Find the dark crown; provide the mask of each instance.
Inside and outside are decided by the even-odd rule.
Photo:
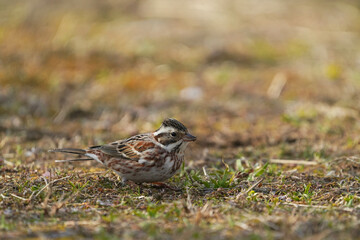
[[[171,118],[168,118],[163,121],[162,125],[166,127],[172,127],[180,131],[185,131],[186,133],[187,129],[181,122],[180,122],[175,119]]]

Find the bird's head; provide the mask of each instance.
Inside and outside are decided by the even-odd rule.
[[[186,127],[180,122],[175,119],[171,118],[166,118],[162,123],[162,124],[159,129],[157,129],[154,133],[154,137],[156,141],[163,145],[168,151],[174,151],[172,150],[177,149],[181,146],[184,150],[188,143],[196,140],[196,137],[190,134]]]

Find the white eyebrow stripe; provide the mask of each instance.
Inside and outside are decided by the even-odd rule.
[[[168,133],[174,131],[174,128],[172,127],[162,127],[153,134],[156,136],[162,133]]]

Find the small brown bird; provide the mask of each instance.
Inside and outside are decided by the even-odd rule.
[[[100,163],[111,169],[121,177],[123,183],[129,180],[138,183],[148,182],[152,183],[165,181],[174,175],[180,167],[184,159],[184,152],[189,142],[196,140],[196,137],[190,134],[185,126],[175,119],[169,118],[164,120],[160,128],[152,133],[139,134],[123,140],[119,140],[105,145],[93,146],[86,150],[82,149],[67,148],[50,150],[50,152],[58,152],[67,153],[85,156],[86,158],[73,159],[69,160],[56,160],[56,162],[65,162],[91,160],[95,160]]]

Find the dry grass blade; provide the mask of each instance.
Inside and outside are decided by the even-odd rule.
[[[34,195],[35,195],[36,198],[43,190],[44,190],[52,184],[58,181],[66,179],[70,177],[71,176],[66,176],[68,177],[65,177],[51,181],[52,182],[47,183],[45,178],[44,177],[46,184],[46,185],[38,191],[33,191],[29,197],[28,198],[24,198],[16,195],[12,193],[10,195],[14,197],[23,201],[31,201],[33,199]],[[2,195],[5,199],[6,197]],[[35,194],[36,193],[36,196]]]
[[[296,207],[313,208],[326,209],[330,210],[334,210],[350,212],[354,212],[355,209],[354,208],[340,207],[327,206],[319,205],[307,205],[303,204],[287,203],[280,203],[283,205],[291,206]]]
[[[69,176],[67,176],[65,177],[53,180],[48,183],[41,189],[39,191],[35,196],[36,197],[45,189],[48,187],[49,187],[49,185],[54,183],[58,181],[60,181],[71,177]]]
[[[245,191],[244,192],[240,192],[236,197],[235,199],[238,200],[243,196],[245,196],[252,190],[261,183],[264,179],[265,178],[262,178],[256,182]]]
[[[280,96],[287,82],[287,77],[285,74],[285,73],[280,72],[275,75],[267,91],[267,93],[268,97],[276,99],[277,98]]]
[[[303,165],[317,165],[318,163],[314,161],[299,160],[295,160],[279,159],[270,159],[269,161],[270,163],[281,164],[286,164]]]
[[[27,198],[24,198],[16,195],[12,193],[10,195],[18,199],[25,201],[29,201],[31,199]]]

